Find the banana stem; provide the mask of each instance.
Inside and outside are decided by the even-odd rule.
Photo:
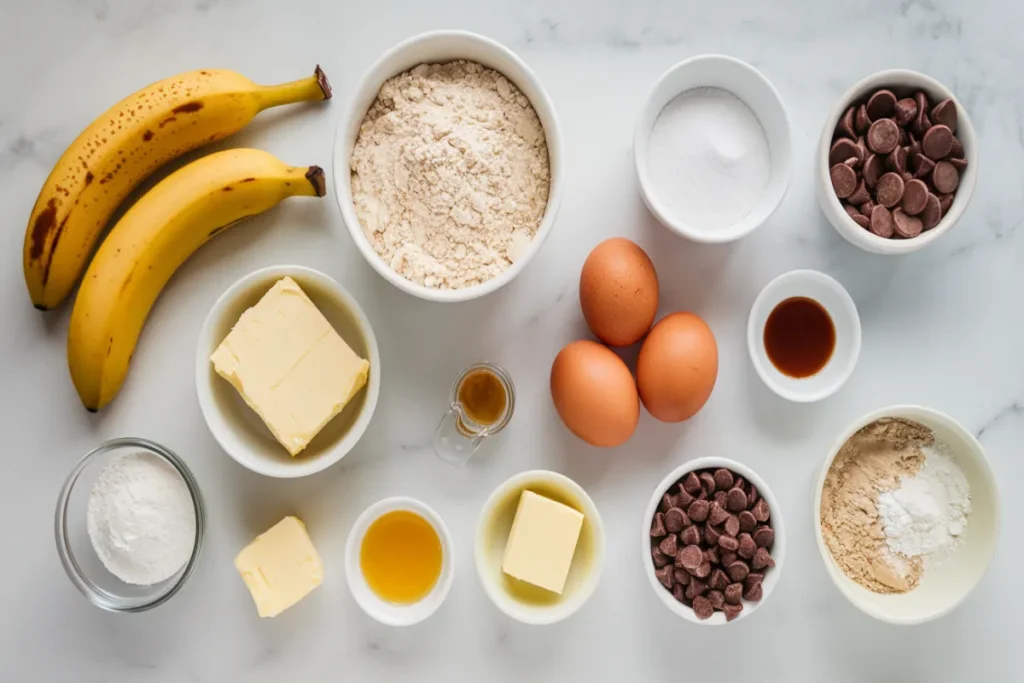
[[[256,93],[261,109],[265,109],[282,105],[306,101],[313,101],[330,99],[332,94],[331,87],[324,72],[317,66],[313,76],[291,82],[273,86],[260,86]]]

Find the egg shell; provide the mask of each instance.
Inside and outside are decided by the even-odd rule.
[[[640,403],[635,381],[626,364],[610,349],[593,341],[583,340],[570,343],[559,352],[552,365],[550,383],[552,398],[557,412],[568,429],[579,438],[594,446],[613,447],[624,443],[634,432],[639,419]]]
[[[657,312],[659,288],[654,266],[647,254],[635,242],[622,238],[611,238],[600,243],[589,253],[581,272],[579,290],[581,307],[588,326],[599,339],[612,346],[627,346],[640,340],[649,330]]]
[[[643,405],[653,417],[664,422],[679,422],[690,418],[704,406],[713,391],[718,374],[718,352],[715,337],[708,325],[697,315],[687,312],[675,312],[660,320],[649,333],[639,353],[637,364],[637,381]]]

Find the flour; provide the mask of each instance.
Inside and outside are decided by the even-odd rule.
[[[544,130],[528,99],[500,73],[475,63],[460,61],[442,64],[422,64],[385,82],[362,122],[350,161],[352,190],[356,213],[368,241],[392,269],[407,279],[432,288],[457,289],[482,283],[504,272],[529,247],[546,209],[550,182],[549,161]]]
[[[141,452],[114,456],[95,480],[88,502],[87,530],[94,549],[107,570],[126,583],[137,585],[151,585],[170,578],[187,562],[192,552],[196,534],[196,521],[193,501],[184,480],[177,470],[161,458],[151,453]]]
[[[878,508],[889,547],[895,552],[909,557],[923,556],[926,568],[938,567],[962,544],[971,508],[970,491],[967,479],[946,444],[936,441],[932,446],[923,448],[925,459],[923,465],[915,475],[902,477],[898,488],[879,495]]]
[[[657,197],[675,217],[698,229],[719,229],[732,226],[747,216],[759,201],[770,179],[770,151],[765,133],[757,117],[744,102],[724,89],[701,87],[689,90],[676,97],[663,108],[654,125],[648,141],[648,173]]]

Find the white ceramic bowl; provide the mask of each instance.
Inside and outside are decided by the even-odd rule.
[[[379,501],[368,508],[357,519],[347,539],[345,563],[347,584],[357,603],[370,616],[379,622],[391,626],[409,626],[420,622],[432,615],[446,599],[454,579],[453,544],[448,528],[438,514],[430,507],[416,499],[404,497],[393,497]],[[383,515],[397,510],[406,510],[418,514],[432,525],[442,544],[442,564],[441,573],[431,592],[418,602],[410,604],[396,604],[380,599],[367,584],[360,565],[360,556],[363,539],[370,525]]]
[[[465,31],[435,31],[412,37],[389,50],[373,65],[360,82],[340,122],[335,145],[334,176],[336,195],[344,222],[361,254],[382,277],[401,290],[425,300],[444,302],[457,302],[471,300],[495,291],[508,283],[523,271],[549,235],[561,202],[564,182],[564,170],[561,132],[553,104],[534,72],[511,50],[491,39]],[[499,276],[475,286],[454,290],[434,289],[412,282],[395,272],[373,248],[367,239],[356,215],[351,192],[350,159],[362,120],[386,80],[423,63],[443,63],[460,59],[476,62],[500,72],[529,99],[541,122],[546,137],[550,168],[550,187],[547,208],[532,242],[516,262]]]
[[[207,317],[199,335],[195,366],[195,383],[202,413],[211,432],[222,448],[238,463],[255,472],[277,478],[301,477],[321,471],[338,461],[352,449],[367,428],[377,403],[380,387],[380,357],[376,340],[368,319],[356,300],[335,280],[317,270],[295,265],[267,267],[246,275],[231,286],[219,297]],[[277,281],[286,276],[292,277],[356,354],[370,362],[370,370],[366,387],[358,393],[342,412],[329,422],[302,453],[294,457],[279,443],[259,417],[245,402],[232,385],[215,373],[210,356],[228,334],[243,312],[256,304]]]
[[[1000,531],[1000,498],[996,480],[983,448],[974,436],[953,418],[929,408],[908,405],[884,408],[865,415],[846,428],[836,440],[822,466],[814,493],[812,513],[817,546],[828,573],[842,594],[860,610],[884,622],[909,625],[927,622],[947,614],[964,601],[984,575],[994,556]],[[848,578],[835,562],[822,536],[820,513],[822,492],[825,479],[834,459],[847,440],[863,427],[883,417],[896,417],[911,420],[931,429],[937,437],[948,444],[967,478],[970,488],[972,507],[964,543],[948,561],[934,569],[926,570],[917,588],[905,594],[885,595],[874,593]]]
[[[819,203],[825,216],[840,234],[851,243],[869,252],[880,254],[907,254],[931,244],[950,231],[964,213],[973,195],[978,175],[978,153],[974,129],[968,114],[950,90],[929,76],[910,70],[894,69],[879,72],[866,77],[847,91],[825,121],[817,151],[815,176]],[[849,217],[833,190],[829,173],[828,158],[835,129],[840,118],[852,102],[861,100],[874,91],[883,87],[891,89],[899,97],[908,96],[918,91],[924,91],[934,103],[951,97],[955,101],[958,117],[957,136],[963,144],[968,165],[960,180],[953,203],[947,213],[934,228],[912,239],[888,239],[880,237],[861,227]]]
[[[681,465],[668,474],[655,488],[644,515],[641,531],[641,553],[642,567],[655,593],[673,613],[693,623],[715,626],[734,622],[749,616],[766,602],[777,584],[783,568],[787,544],[784,522],[777,500],[765,482],[753,470],[734,460],[718,457],[702,457]],[[775,533],[775,539],[770,551],[775,567],[766,571],[762,585],[763,592],[762,599],[756,603],[742,599],[743,610],[733,622],[727,622],[724,612],[716,611],[709,619],[703,620],[697,618],[692,608],[677,601],[670,592],[657,580],[651,553],[651,525],[664,494],[670,490],[675,483],[690,472],[709,468],[726,468],[750,482],[756,487],[760,495],[769,505],[771,526]]]
[[[500,485],[486,501],[481,511],[477,526],[474,550],[476,570],[486,593],[500,610],[517,621],[532,625],[551,624],[567,618],[579,610],[594,592],[602,572],[605,554],[605,532],[599,512],[589,495],[576,483],[564,475],[544,470],[535,470],[517,474]],[[559,595],[515,580],[504,574],[501,567],[505,548],[521,495],[526,489],[574,508],[584,515],[584,522],[563,592]]]
[[[749,355],[759,376],[770,389],[783,398],[796,402],[813,402],[827,397],[838,391],[852,374],[858,360],[862,341],[861,325],[855,304],[843,286],[827,275],[814,270],[795,270],[777,277],[763,289],[753,304],[748,320],[747,339]],[[832,355],[824,368],[810,377],[796,378],[785,375],[776,368],[768,357],[763,340],[765,325],[770,314],[778,304],[792,297],[805,297],[815,300],[826,309],[835,327],[836,341]]]
[[[788,115],[780,96],[769,80],[751,65],[731,57],[720,55],[700,55],[685,60],[672,67],[659,79],[641,111],[634,133],[634,159],[642,196],[651,213],[664,225],[675,232],[694,241],[708,243],[726,243],[742,238],[764,223],[778,207],[786,194],[792,173],[791,133]],[[664,107],[677,96],[688,90],[701,87],[713,87],[726,90],[745,102],[759,120],[768,142],[771,159],[770,181],[752,211],[738,223],[724,228],[710,228],[689,224],[676,217],[658,194],[648,174],[648,141],[655,122]]]

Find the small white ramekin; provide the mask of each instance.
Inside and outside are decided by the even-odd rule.
[[[371,617],[381,623],[391,626],[408,626],[421,622],[433,614],[446,599],[454,579],[453,544],[449,530],[441,518],[431,507],[413,498],[393,497],[379,501],[368,508],[357,518],[347,539],[345,563],[347,583],[358,605]],[[366,582],[360,563],[361,546],[366,533],[371,524],[385,514],[398,510],[405,510],[417,514],[431,524],[440,539],[442,547],[442,566],[440,576],[429,594],[417,602],[410,604],[396,604],[385,601],[376,595]]]
[[[1000,532],[1001,505],[997,482],[984,449],[975,437],[956,420],[938,411],[920,406],[904,405],[884,408],[865,415],[848,426],[838,437],[824,461],[817,479],[812,508],[813,524],[818,550],[829,575],[842,594],[861,611],[884,622],[901,625],[921,624],[938,618],[950,612],[963,602],[982,579],[994,556]],[[964,543],[951,558],[939,567],[926,570],[917,588],[907,593],[896,595],[885,595],[872,592],[849,578],[835,562],[822,536],[820,508],[825,480],[835,458],[845,443],[860,429],[883,417],[902,418],[916,422],[930,429],[949,446],[968,480],[972,506]]]
[[[862,343],[862,334],[859,316],[854,302],[843,286],[828,275],[812,270],[795,270],[781,275],[765,286],[753,304],[748,320],[747,342],[750,358],[759,377],[773,392],[790,401],[807,403],[824,399],[839,390],[851,376],[857,364]],[[768,317],[778,304],[791,297],[806,297],[818,302],[827,312],[835,328],[836,340],[831,358],[817,374],[803,378],[789,377],[778,370],[768,357],[764,342],[764,331]]]
[[[642,196],[651,213],[667,228],[693,241],[705,243],[724,243],[737,240],[751,233],[768,219],[780,205],[787,191],[792,174],[791,130],[787,112],[780,96],[769,80],[751,65],[730,56],[710,54],[692,57],[673,66],[659,79],[641,111],[634,133],[634,160]],[[672,99],[686,91],[700,87],[713,87],[728,91],[746,103],[761,123],[769,145],[771,170],[769,182],[756,205],[748,215],[733,225],[725,228],[710,228],[689,224],[675,216],[657,192],[648,173],[648,145],[650,134],[661,111]]]
[[[554,106],[536,75],[516,54],[496,41],[470,32],[449,30],[429,32],[413,37],[390,49],[373,65],[360,82],[340,122],[336,137],[334,160],[335,193],[344,222],[357,248],[369,264],[385,279],[399,289],[424,300],[443,302],[467,301],[494,292],[518,276],[540,249],[552,229],[561,201],[564,182],[564,167],[561,131]],[[408,280],[395,272],[373,248],[367,239],[357,217],[352,197],[350,159],[362,120],[386,80],[423,63],[443,63],[460,59],[475,62],[500,72],[528,98],[541,121],[547,142],[550,171],[550,187],[546,211],[530,245],[508,269],[493,279],[471,287],[452,290],[430,288]]]
[[[367,317],[358,303],[338,282],[324,273],[298,265],[283,265],[260,269],[239,279],[218,298],[208,315],[199,334],[195,364],[195,383],[201,411],[212,434],[223,449],[238,463],[250,470],[270,477],[287,478],[301,477],[320,472],[341,459],[355,446],[367,428],[376,406],[380,388],[380,356],[376,339]],[[301,453],[294,457],[280,444],[259,417],[245,402],[232,385],[215,372],[210,357],[245,311],[256,304],[277,281],[288,275],[298,284],[354,352],[370,362],[369,377],[365,388],[358,393],[339,415],[332,419]]]
[[[521,472],[507,480],[494,491],[483,505],[477,525],[474,549],[476,570],[487,595],[502,612],[519,622],[531,625],[545,625],[562,621],[577,612],[591,597],[601,577],[605,555],[605,533],[600,514],[592,499],[576,482],[559,473],[543,470]],[[504,574],[502,564],[505,548],[521,495],[525,489],[572,507],[584,515],[584,521],[565,585],[561,595],[523,584]]]
[[[904,69],[894,69],[875,73],[858,82],[845,93],[824,123],[815,159],[815,179],[819,203],[827,219],[846,240],[868,252],[887,255],[908,254],[933,243],[951,230],[964,213],[973,195],[977,180],[979,157],[974,129],[967,112],[948,88],[926,74]],[[953,203],[947,213],[934,228],[912,239],[889,239],[878,236],[860,226],[847,214],[833,189],[830,177],[828,159],[835,130],[840,118],[852,103],[863,99],[879,88],[890,88],[899,98],[920,91],[926,92],[933,104],[950,97],[956,105],[958,121],[956,136],[962,141],[968,165],[960,180]]]
[[[742,599],[743,609],[734,622],[748,617],[767,601],[778,582],[784,565],[787,539],[781,511],[776,498],[765,482],[750,468],[734,460],[718,457],[703,457],[688,462],[671,471],[655,488],[644,515],[641,531],[641,551],[642,567],[655,593],[670,611],[688,621],[702,625],[715,626],[729,624],[723,612],[717,611],[707,620],[698,619],[692,608],[677,601],[673,596],[657,579],[651,553],[651,524],[665,493],[669,491],[676,482],[692,471],[711,468],[725,468],[742,477],[756,487],[760,496],[768,503],[772,528],[776,534],[770,553],[776,565],[766,572],[762,584],[763,595],[761,601],[753,602]]]

